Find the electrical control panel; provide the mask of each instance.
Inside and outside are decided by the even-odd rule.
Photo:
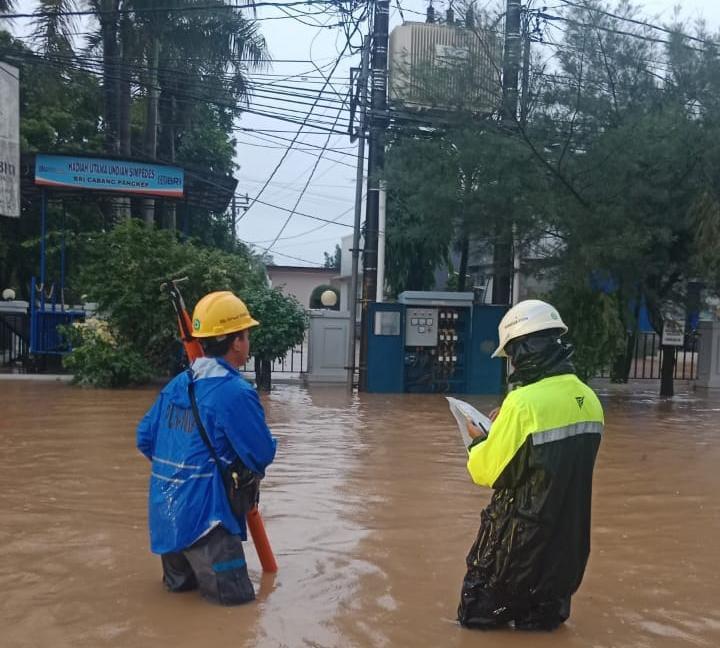
[[[501,363],[489,357],[497,342],[498,325],[506,311],[503,307],[472,304],[472,294],[458,293],[402,293],[396,303],[376,303],[370,305],[371,322],[375,324],[369,331],[367,371],[368,391],[378,393],[499,393],[501,389]]]
[[[466,384],[467,342],[471,320],[471,311],[468,307],[439,306],[435,308],[409,306],[406,311],[407,315],[405,349],[405,389],[410,392],[461,392]],[[424,336],[428,343],[424,344],[418,343],[418,330],[421,326],[425,329]],[[432,332],[427,330],[427,324],[431,318],[433,328]]]
[[[438,343],[438,310],[434,308],[408,308],[406,311],[406,328],[405,345],[411,347],[435,347]]]

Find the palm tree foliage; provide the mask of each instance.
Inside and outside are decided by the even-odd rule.
[[[234,119],[250,96],[249,72],[267,60],[266,44],[255,22],[223,0],[165,0],[160,8],[151,0],[39,0],[35,22],[35,38],[43,53],[68,67],[89,69],[102,76],[105,99],[103,119],[107,152],[137,155],[174,161],[192,122],[201,114],[229,137]],[[78,22],[67,13],[77,10],[91,11],[90,32],[78,34]],[[231,172],[231,156],[215,162],[218,171]]]

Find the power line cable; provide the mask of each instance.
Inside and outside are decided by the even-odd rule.
[[[300,261],[304,263],[310,264],[310,267],[315,268],[321,268],[325,267],[319,262],[312,261],[302,258],[275,251],[273,254],[279,256],[293,260]],[[241,241],[244,243],[252,246],[252,244],[245,241]]]
[[[272,144],[267,140],[261,140],[257,142],[251,142],[243,140],[238,140],[241,144],[248,146],[272,150],[283,150],[287,147],[279,144],[278,145]],[[301,153],[305,153],[316,154],[317,149],[322,147],[312,147],[302,148],[295,146],[294,151]],[[328,148],[327,150],[338,154],[352,156],[352,154],[341,151],[337,151],[336,149]],[[339,162],[338,160],[325,156],[328,161]],[[251,136],[253,134],[249,132],[247,135]]]
[[[253,10],[264,7],[271,8],[291,8],[299,6],[312,6],[325,5],[329,7],[338,7],[336,0],[296,0],[288,2],[249,2],[241,4],[212,4],[179,6],[143,7],[97,11],[91,10],[70,10],[64,11],[42,10],[31,13],[0,13],[0,19],[21,19],[96,16],[109,15],[113,16],[130,15],[140,15],[162,13],[185,13]]]
[[[313,105],[299,99],[314,99],[319,107],[334,109],[342,102],[332,96],[323,96],[325,92],[319,92],[314,88],[304,88],[300,86],[289,86],[273,85],[258,83],[250,76],[246,84],[247,89],[250,96],[256,96],[262,99],[277,99],[285,104],[302,105]],[[83,66],[78,58],[69,56],[40,57],[36,54],[22,53],[27,56],[31,56],[36,60],[40,59],[50,65],[60,61],[78,70],[92,73],[101,72],[104,65],[103,61],[98,58],[87,57],[82,59]],[[149,67],[130,64],[124,67],[132,72],[145,73],[152,71]],[[158,68],[160,71],[180,77],[187,77],[186,71],[176,69]],[[142,81],[133,80],[133,84],[150,89],[158,88]],[[218,79],[233,80],[234,75],[221,75]],[[174,97],[183,97],[183,92],[173,92]],[[224,90],[223,86],[219,86],[215,89],[220,92]],[[213,74],[209,75],[213,79],[217,77]]]
[[[263,194],[269,184],[277,173],[297,141],[314,108],[311,107],[296,134],[293,138],[284,154],[278,162],[265,183],[256,196],[245,211],[246,214],[254,205]],[[338,57],[323,86],[323,90],[326,88],[330,80],[337,69],[344,54],[350,46],[350,40],[348,39],[341,53]],[[355,23],[355,32],[359,31],[362,17]]]
[[[679,30],[657,25],[644,20],[641,20],[626,16],[619,15],[590,5],[574,3],[569,0],[560,0],[564,5],[594,13],[639,26],[648,28],[665,33],[672,36],[679,36],[686,39],[706,45],[710,45],[714,47],[718,47],[718,43],[705,39],[684,33]]]
[[[281,247],[275,247],[274,250],[276,252],[279,250],[290,250],[294,249],[299,246],[305,246],[312,245],[320,243],[326,243],[332,241],[336,243],[338,242],[338,236],[329,236],[327,237],[310,239],[302,242],[303,243],[286,244]]]
[[[337,222],[333,220],[313,215],[295,210],[294,212],[291,209],[284,207],[262,200],[256,200],[257,203],[274,209],[288,213],[293,213],[298,216],[318,221],[330,224],[334,224],[352,229],[354,225]]]
[[[403,8],[401,3],[400,0],[396,0],[397,9],[398,9],[402,22],[405,23],[406,21]]]
[[[563,16],[549,14],[541,12],[537,15],[545,20],[554,21],[560,21],[584,29],[594,29],[613,34],[631,37],[636,39],[659,44],[671,45],[670,41],[664,39],[613,28],[598,24],[590,24],[582,22]],[[688,45],[682,44],[687,49],[703,53],[705,50]]]
[[[240,109],[241,112],[297,124],[305,127],[309,126],[318,131],[340,135],[346,135],[345,131],[334,128],[332,121],[326,121],[316,116],[311,122],[310,117],[312,110],[307,113],[289,108],[284,108],[285,112],[270,112],[256,109],[247,104]],[[176,92],[173,96],[180,100],[185,99],[216,106],[234,111],[238,109],[236,101],[222,100],[193,94],[186,92]],[[33,62],[44,64],[62,70],[72,69],[77,72],[82,72],[100,77],[104,75],[102,71],[83,67],[78,64],[74,65],[58,63],[46,58],[33,55]],[[270,110],[277,110],[279,106],[256,103],[252,104],[253,105]],[[147,82],[137,81],[136,85],[151,89],[156,87]],[[105,79],[116,80],[122,80],[120,76],[106,75]],[[18,58],[14,56],[7,56],[8,60]],[[301,114],[305,115],[304,119],[299,119]],[[287,113],[297,113],[297,116],[292,114]],[[30,55],[23,53],[26,57]]]
[[[354,211],[354,205],[334,218],[331,222],[323,224],[300,233],[280,238],[279,241],[283,241],[301,238],[307,235],[328,227],[331,225],[345,225],[344,223],[340,223],[339,220],[348,214]],[[271,239],[261,241],[252,242],[253,245],[263,245],[271,242]]]
[[[269,131],[257,129],[237,127],[233,129],[244,133],[260,141],[272,143],[279,142],[290,142],[290,138],[283,137],[273,133],[280,132],[287,132],[285,131]],[[334,147],[329,147],[325,150],[355,159],[358,155],[354,147],[336,146]],[[323,146],[303,141],[300,144],[310,150],[321,150]],[[295,131],[286,131],[290,133]],[[312,133],[303,133],[307,135]]]
[[[319,154],[305,183],[292,209],[283,225],[271,244],[266,248],[265,253],[270,252],[289,224],[296,210],[303,198],[311,182],[324,153],[325,153],[330,141],[331,135],[328,135],[325,141],[323,148]],[[335,123],[337,124],[343,111],[342,107],[338,111]],[[348,91],[346,102],[350,96],[350,91]]]

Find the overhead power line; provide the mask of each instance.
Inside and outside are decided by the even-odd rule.
[[[339,222],[341,218],[354,211],[354,206],[352,206],[327,223],[322,224],[318,226],[297,234],[282,237],[277,241],[286,241],[303,237],[332,225],[339,225],[344,226],[345,224]],[[265,240],[263,241],[258,241],[251,243],[254,245],[264,245],[271,242],[273,240]]]
[[[284,162],[287,158],[298,139],[302,131],[309,119],[315,107],[312,106],[303,120],[297,132],[289,144],[286,150],[274,168],[266,181],[245,211],[245,215],[256,204],[278,172]],[[359,31],[361,23],[365,14],[363,14],[355,23],[354,29],[337,58],[322,87],[321,93],[327,88],[345,53],[350,48],[352,36]],[[319,100],[320,95],[319,93],[316,102]],[[335,132],[332,128],[329,132]]]
[[[275,237],[270,245],[266,248],[266,252],[270,252],[281,236],[289,224],[305,194],[313,178],[321,159],[329,144],[331,136],[332,135],[328,134],[322,149],[318,155],[309,175],[301,191],[296,200],[292,210],[278,233]],[[338,111],[335,121],[336,126],[343,112],[344,104]],[[346,101],[349,99],[351,90],[347,92]]]
[[[581,4],[567,0],[559,0],[565,5],[592,13],[598,14],[635,25],[645,27],[671,35],[676,35],[691,41],[697,42],[705,45],[709,45],[717,47],[718,43],[687,34],[675,29],[670,28],[651,23],[647,21],[617,14],[586,4]]]
[[[240,108],[240,113],[246,113],[310,127],[318,131],[340,135],[346,135],[345,131],[333,127],[333,122],[324,120],[318,115],[311,121],[312,107],[309,113],[275,105],[261,104],[256,102]],[[103,76],[102,70],[84,67],[79,64],[62,63],[34,54],[23,53],[19,58],[29,59],[33,62],[64,70],[71,69],[77,72],[82,72],[93,75],[99,78]],[[175,99],[195,101],[235,111],[238,107],[235,101],[226,100],[185,92],[174,92]],[[139,80],[134,84],[149,89],[157,87],[145,81]],[[120,76],[107,74],[106,79],[115,80],[122,80]],[[283,105],[294,102],[287,100],[282,100]],[[7,56],[8,59],[14,59],[19,57],[13,56]],[[320,101],[320,95],[318,95],[316,106]],[[250,106],[257,106],[260,110]],[[300,105],[306,105],[303,101]],[[302,119],[300,115],[306,115]]]
[[[342,98],[336,99],[336,92],[318,92],[318,88],[304,87],[300,85],[284,85],[278,82],[263,82],[257,80],[258,74],[251,72],[244,72],[247,77],[246,86],[249,95],[267,99],[281,98],[284,104],[290,103],[298,105],[311,105],[300,99],[318,99],[318,106],[334,109],[342,102]],[[104,67],[104,60],[100,57],[86,57],[80,58],[69,55],[53,55],[45,58],[33,53],[26,54],[36,60],[41,59],[51,64],[62,62],[81,70],[94,71],[102,71]],[[218,74],[201,70],[197,72],[208,86],[217,81],[233,82],[236,78],[236,74]],[[155,71],[147,65],[140,65],[133,63],[128,63],[118,66],[141,77]],[[183,79],[188,76],[187,70],[175,68],[168,68],[160,66],[156,70],[165,76],[176,77]],[[131,82],[136,85],[149,87],[148,83],[134,78]],[[224,88],[218,85],[215,90],[222,92]]]
[[[287,131],[279,131],[260,129],[237,127],[232,130],[240,131],[263,142],[275,143],[272,141],[285,142],[289,142],[291,139],[274,134]],[[354,147],[338,146],[328,147],[325,150],[355,159],[357,155],[357,153]],[[307,150],[322,150],[323,146],[309,142],[303,141],[298,143]],[[302,150],[298,148],[294,150]]]
[[[321,6],[337,8],[339,3],[335,0],[296,0],[288,2],[251,2],[236,4],[214,4],[178,6],[170,6],[130,8],[104,11],[84,10],[56,11],[51,10],[39,11],[31,13],[0,13],[0,18],[5,19],[76,17],[104,15],[137,15],[163,13],[180,13],[249,10],[266,7],[271,8],[290,8],[302,6]]]
[[[294,211],[288,208],[277,205],[259,199],[255,201],[259,204],[288,213],[293,213],[294,215],[318,221],[330,224],[334,224],[352,229],[353,225],[338,222],[334,220],[321,217],[294,210]]]
[[[276,251],[272,253],[274,255],[293,260],[298,261],[305,263],[310,264],[310,267],[321,268],[325,267],[321,263],[294,256],[279,252]],[[241,241],[244,243],[251,246],[256,247],[253,244],[246,241]]]
[[[625,36],[652,43],[667,45],[671,45],[670,41],[645,34],[637,34],[639,33],[614,28],[599,24],[590,24],[569,18],[565,16],[555,15],[539,12],[537,17],[550,21],[560,21],[584,29],[594,29],[608,33]],[[685,48],[699,52],[704,52],[705,50],[690,45],[684,44]]]

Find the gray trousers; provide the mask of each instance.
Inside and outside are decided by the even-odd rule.
[[[183,551],[161,555],[164,585],[170,592],[180,592],[198,589],[203,597],[212,602],[223,605],[236,605],[246,603],[255,599],[254,589],[248,574],[242,542],[239,536],[230,535],[224,527],[218,526],[197,542]]]

